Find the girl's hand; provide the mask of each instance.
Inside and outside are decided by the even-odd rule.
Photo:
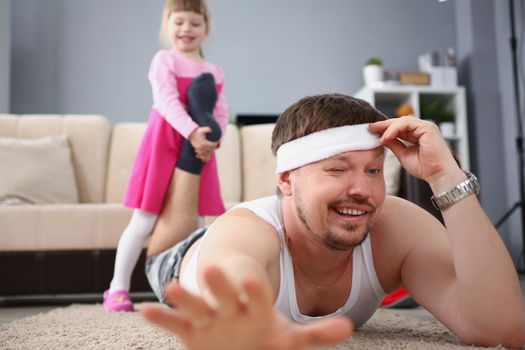
[[[455,182],[451,178],[465,177],[452,155],[451,151],[442,136],[437,125],[432,122],[413,117],[404,117],[400,118],[393,118],[388,120],[370,124],[370,131],[378,134],[382,134],[381,143],[393,151],[403,167],[412,175],[425,181],[432,186],[439,186],[440,182]]]
[[[220,142],[214,142],[207,140],[206,135],[212,131],[210,127],[199,127],[190,134],[188,139],[194,148],[197,158],[205,162],[209,161],[213,153],[218,146]]]
[[[174,310],[148,304],[142,311],[143,316],[150,321],[176,334],[184,343],[188,350],[226,349],[233,350],[272,350],[305,349],[313,347],[332,345],[345,339],[353,333],[351,322],[343,317],[336,317],[307,325],[293,323],[274,310],[271,288],[259,279],[252,278],[244,280],[241,292],[232,284],[218,267],[209,267],[205,272],[205,279],[213,300],[213,306],[203,298],[191,294],[174,282],[167,287],[167,299],[177,308]]]
[[[211,158],[212,154],[213,156],[213,151],[211,152],[196,152],[196,158],[199,159],[203,162],[208,162]]]

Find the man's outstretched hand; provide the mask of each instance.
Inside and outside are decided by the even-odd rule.
[[[169,309],[154,304],[148,305],[142,311],[143,316],[151,322],[176,334],[184,343],[188,350],[205,350],[218,349],[241,350],[275,350],[304,349],[315,347],[332,345],[344,340],[353,333],[352,322],[343,317],[336,317],[305,325],[298,324],[288,320],[274,309],[271,289],[258,278],[245,278],[240,293],[218,267],[209,267],[205,272],[205,280],[214,301],[210,302],[199,296],[193,295],[174,282],[168,286],[166,294],[168,300],[176,309]]]

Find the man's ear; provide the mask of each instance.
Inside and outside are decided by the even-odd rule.
[[[290,177],[291,172],[290,171],[286,171],[277,175],[278,181],[278,186],[280,190],[284,196],[290,196],[292,192],[292,188],[290,180],[291,175]]]

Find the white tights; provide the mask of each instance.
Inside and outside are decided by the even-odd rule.
[[[131,278],[132,273],[137,262],[146,240],[153,231],[158,215],[145,211],[136,208],[128,225],[122,234],[119,241],[116,254],[113,279],[110,284],[110,293],[119,290],[124,290],[129,291]],[[199,216],[199,227],[203,226],[204,222],[204,218]]]
[[[152,231],[156,222],[158,215],[145,211],[135,209],[128,225],[122,234],[119,241],[115,260],[114,273],[110,286],[110,292],[123,289],[129,292],[131,276],[144,245],[145,241]]]

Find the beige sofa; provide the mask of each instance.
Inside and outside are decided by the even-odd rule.
[[[114,255],[118,240],[130,217],[131,210],[121,205],[131,167],[145,127],[146,123],[122,123],[111,127],[106,117],[94,115],[0,115],[0,138],[35,139],[50,135],[67,135],[71,152],[71,160],[78,193],[78,203],[67,203],[0,206],[0,274],[4,276],[0,288],[0,297],[42,294],[87,293],[101,293],[111,280]],[[250,125],[240,129],[230,123],[217,155],[222,196],[228,208],[239,202],[273,194],[276,188],[275,159],[271,153],[270,146],[273,124]],[[387,183],[390,193],[397,193],[399,181],[399,163],[389,155]],[[144,266],[140,260],[133,276],[132,291],[148,291],[149,287],[142,272]],[[215,218],[205,218],[208,223]]]

